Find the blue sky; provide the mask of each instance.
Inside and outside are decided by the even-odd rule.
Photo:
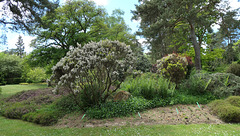
[[[139,22],[135,21],[131,21],[131,17],[133,16],[131,12],[131,10],[135,10],[135,4],[139,4],[138,1],[139,0],[93,0],[91,1],[95,1],[97,5],[102,6],[106,9],[109,14],[111,14],[114,9],[120,9],[124,11],[125,13],[125,15],[123,16],[126,23],[132,30],[131,32],[134,33],[138,30],[139,24]],[[21,33],[18,33],[8,32],[7,37],[8,35],[8,47],[9,49],[14,48],[16,48],[15,44],[16,44],[19,34],[23,37],[23,41],[25,45],[25,49],[28,53],[32,50],[29,46],[30,43],[33,38],[34,40],[34,37]],[[240,2],[237,1],[239,0],[229,0],[230,2],[230,6],[234,8],[240,8]],[[140,42],[144,40],[142,37],[139,41],[141,41]],[[61,0],[62,3],[67,0]],[[219,26],[215,26],[215,29],[219,28],[217,27]],[[1,7],[1,2],[0,4],[0,9]]]

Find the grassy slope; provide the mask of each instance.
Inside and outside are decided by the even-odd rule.
[[[209,135],[240,135],[240,124],[230,125],[232,124],[216,125],[203,124],[191,125],[162,125],[146,126],[142,126],[128,127],[130,126],[122,127],[100,128],[84,128],[80,129],[74,128],[65,128],[57,129],[53,127],[44,127],[27,122],[19,120],[6,119],[6,118],[0,116],[0,136],[22,136],[20,135],[29,136],[35,135],[44,136],[46,135],[51,136],[56,135],[54,136],[62,135],[66,136],[79,135],[87,135],[85,136],[94,135],[150,135],[191,135],[189,136],[196,135],[202,135],[200,136]],[[41,88],[45,88],[47,85],[35,84],[30,85],[12,85],[2,86],[3,90],[3,96],[1,97],[6,97],[21,91],[24,90],[34,89]]]

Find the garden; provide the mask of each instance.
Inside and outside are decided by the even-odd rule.
[[[42,14],[31,28],[27,22],[20,23],[19,27],[30,34],[37,36],[31,42],[30,46],[34,48],[32,52],[25,54],[23,39],[19,36],[16,49],[0,51],[0,135],[240,135],[240,47],[239,32],[240,21],[236,18],[239,10],[231,10],[223,7],[228,5],[219,1],[177,1],[173,3],[169,0],[164,1],[156,0],[139,2],[135,10],[131,11],[133,15],[132,20],[141,21],[139,30],[136,34],[132,34],[129,27],[125,22],[123,16],[125,12],[119,9],[113,10],[110,16],[103,7],[97,6],[94,1],[85,0],[67,1],[61,5],[54,3],[45,3],[45,9],[52,8]],[[146,41],[141,43],[137,36],[144,36]],[[219,25],[218,31],[214,30],[213,25]],[[28,11],[36,16],[38,12]]]

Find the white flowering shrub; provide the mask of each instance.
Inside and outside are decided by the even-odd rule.
[[[120,87],[120,85],[124,80],[127,75],[131,73],[135,59],[131,50],[130,47],[123,43],[116,41],[107,41],[93,42],[87,44],[82,47],[80,46],[69,51],[66,56],[59,61],[52,69],[53,70],[53,74],[50,79],[50,83],[55,83],[56,85],[54,91],[56,92],[59,87],[66,87],[72,94],[76,96],[79,94],[83,97],[80,98],[89,106],[105,102],[108,97]]]

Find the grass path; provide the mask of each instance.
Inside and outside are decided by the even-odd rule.
[[[22,121],[18,120],[7,119],[3,117],[0,117],[0,136],[61,136],[59,135],[66,136],[87,136],[110,135],[112,136],[117,135],[122,136],[126,136],[133,135],[131,136],[142,135],[151,135],[155,136],[159,135],[168,136],[178,136],[176,135],[183,136],[195,136],[199,135],[204,136],[214,135],[221,136],[240,136],[240,124],[234,124],[212,125],[208,124],[188,125],[163,125],[143,126],[138,126],[130,127],[132,126],[116,127],[112,127],[108,128],[104,127],[90,128],[60,128],[48,127],[44,127],[27,122]]]

